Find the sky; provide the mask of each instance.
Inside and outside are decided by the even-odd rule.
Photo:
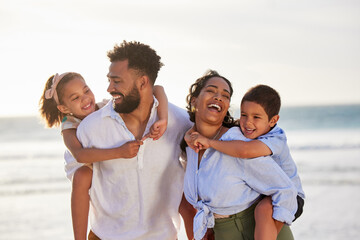
[[[156,84],[163,85],[168,96],[169,101],[181,107],[185,107],[185,99],[191,84],[209,69],[216,70],[232,82],[234,89],[231,108],[238,108],[243,94],[250,88],[258,84],[266,84],[274,88],[280,93],[283,106],[346,104],[360,104],[360,0],[225,0],[221,1],[205,0],[133,0],[129,1],[113,0],[0,0],[0,98],[1,106],[0,117],[7,116],[38,115],[39,101],[46,81],[52,74],[72,71],[82,74],[98,100],[111,97],[106,91],[108,82],[106,76],[110,62],[105,53],[124,40],[141,42],[150,45],[161,57],[164,66],[160,71]]]

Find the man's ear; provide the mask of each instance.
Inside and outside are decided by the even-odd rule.
[[[274,127],[278,121],[279,119],[279,115],[276,115],[272,117],[269,122],[270,123],[270,127]]]
[[[72,112],[64,105],[57,105],[58,110],[63,113],[65,114],[69,114]]]
[[[140,90],[144,90],[145,88],[149,86],[150,82],[150,80],[148,76],[144,75],[140,78],[139,83],[139,88]]]

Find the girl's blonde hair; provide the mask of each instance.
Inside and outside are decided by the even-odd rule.
[[[52,87],[53,83],[53,79],[55,75],[52,75],[47,81],[42,95],[39,102],[39,107],[40,105],[39,111],[41,116],[45,121],[47,127],[54,127],[59,126],[61,122],[65,115],[65,114],[59,111],[57,107],[57,105],[58,105],[54,99],[54,98],[47,99],[45,96],[45,92]],[[64,89],[65,85],[69,82],[75,78],[79,78],[83,79],[83,77],[78,73],[72,72],[70,72],[65,75],[61,79],[56,87],[57,97],[58,95],[59,104],[63,104]]]

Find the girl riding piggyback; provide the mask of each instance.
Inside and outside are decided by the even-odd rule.
[[[71,72],[67,72],[62,74],[56,74],[50,77],[47,81],[42,95],[40,101],[40,115],[45,121],[47,127],[61,127],[61,133],[63,137],[64,143],[68,149],[65,153],[65,171],[67,176],[72,183],[71,206],[74,235],[75,240],[86,239],[89,207],[89,190],[91,186],[92,178],[92,163],[94,162],[120,158],[131,158],[136,156],[140,147],[143,143],[142,139],[130,141],[117,148],[107,149],[83,148],[76,136],[76,130],[81,121],[90,114],[108,104],[109,100],[104,100],[98,103],[95,102],[95,97],[83,78],[79,73]],[[153,124],[149,133],[144,137],[150,137],[155,140],[161,137],[165,131],[167,126],[167,98],[163,89],[161,86],[154,86],[154,95],[159,100],[158,112],[159,120]]]

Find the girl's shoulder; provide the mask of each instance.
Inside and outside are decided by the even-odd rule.
[[[65,116],[62,121],[61,126],[61,131],[68,129],[77,129],[77,128],[79,125],[81,121],[81,120],[73,116]]]

